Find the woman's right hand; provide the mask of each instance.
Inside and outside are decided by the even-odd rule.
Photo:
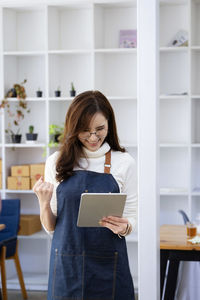
[[[37,196],[39,200],[40,204],[45,205],[50,205],[50,202],[52,197],[54,185],[48,182],[45,182],[43,179],[43,177],[40,177],[40,178],[35,184],[33,188],[33,190]]]

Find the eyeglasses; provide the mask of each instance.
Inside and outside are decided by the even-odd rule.
[[[104,127],[102,127],[98,128],[95,132],[90,132],[89,130],[85,130],[79,134],[79,138],[85,140],[90,138],[92,134],[96,135],[97,138],[101,138],[106,137],[108,129]]]

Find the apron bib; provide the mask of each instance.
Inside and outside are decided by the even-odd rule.
[[[50,262],[48,293],[48,300],[134,300],[134,289],[129,267],[125,238],[121,239],[109,229],[101,227],[90,228],[82,227],[77,227],[77,221],[81,194],[84,192],[93,193],[119,193],[119,187],[116,181],[110,173],[110,158],[111,152],[109,151],[106,155],[104,170],[105,173],[100,173],[82,170],[74,171],[72,176],[58,185],[57,190],[57,220],[52,242]]]

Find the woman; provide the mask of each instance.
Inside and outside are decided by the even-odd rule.
[[[48,300],[58,299],[95,300],[123,299],[134,300],[134,290],[128,262],[125,237],[136,225],[137,199],[136,167],[134,160],[119,144],[114,114],[111,105],[105,96],[98,91],[87,91],[76,96],[70,106],[66,116],[64,135],[60,151],[54,153],[47,159],[45,171],[45,183],[42,178],[34,185],[34,190],[39,200],[41,221],[45,229],[53,235],[50,264],[48,295]],[[77,219],[80,201],[80,197],[83,192],[115,193],[124,192],[127,196],[123,217],[108,216],[100,220],[101,227],[91,228],[77,227]]]

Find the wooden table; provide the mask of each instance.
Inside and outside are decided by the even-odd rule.
[[[164,300],[170,300],[174,299],[175,292],[179,265],[179,261],[200,261],[200,244],[193,244],[190,242],[188,242],[186,229],[186,225],[163,225],[160,229],[160,272],[161,296],[162,298],[163,287],[168,259],[169,261],[169,265],[167,278],[165,290]]]
[[[4,229],[6,227],[5,224],[0,224],[0,231]]]

